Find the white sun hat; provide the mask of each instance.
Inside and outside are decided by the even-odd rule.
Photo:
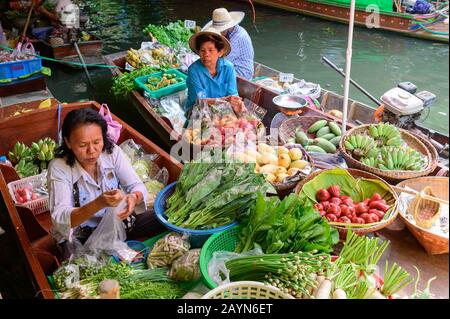
[[[214,10],[212,16],[212,20],[207,23],[202,29],[202,31],[208,28],[212,27],[221,32],[226,30],[239,24],[243,19],[246,13],[238,11],[234,11],[228,12],[228,10],[224,8],[219,8]]]

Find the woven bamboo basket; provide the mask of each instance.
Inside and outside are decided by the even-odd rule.
[[[239,281],[222,285],[210,291],[204,295],[201,299],[295,299],[294,297],[281,291],[281,290],[273,286],[266,285],[262,283],[253,281]]]
[[[394,190],[386,181],[379,177],[373,174],[363,171],[350,168],[346,170],[355,178],[366,178],[371,179],[378,180],[382,182],[388,187],[393,198],[388,204],[392,206],[392,209],[385,215],[384,219],[380,221],[375,223],[365,224],[350,224],[334,222],[329,222],[329,224],[337,229],[339,233],[341,240],[346,238],[347,231],[350,227],[354,233],[361,235],[377,231],[389,225],[394,221],[397,216],[398,212],[398,195]],[[295,193],[299,194],[304,184],[305,184],[312,180],[326,170],[318,171],[311,174],[306,178],[300,182],[298,184],[295,189]]]
[[[317,116],[299,116],[301,117],[290,118],[286,120],[280,125],[279,130],[279,138],[282,144],[286,144],[290,138],[295,137],[295,132],[298,127],[301,127],[303,131],[307,134],[308,137],[312,138],[316,135],[314,134],[307,133],[308,128],[314,123],[319,120],[323,120],[332,121],[331,119],[325,117]]]
[[[448,253],[449,251],[449,239],[433,233],[412,223],[404,216],[405,212],[401,211],[399,215],[402,220],[412,234],[418,241],[428,254],[432,255]],[[448,200],[449,196],[449,177],[442,177],[428,176],[426,177],[421,177],[407,180],[399,183],[397,186],[405,188],[405,187],[409,187],[417,191],[420,191],[427,186],[431,186],[435,195],[436,196],[442,199]]]
[[[286,191],[289,191],[294,189],[300,180],[303,180],[308,175],[301,173],[300,172],[299,178],[285,183],[273,183],[273,185],[279,194],[282,193],[284,196]],[[314,162],[312,158],[300,144],[290,144],[284,146],[289,149],[294,148],[299,148],[302,152],[303,156],[302,158],[310,163],[311,171],[312,173],[315,169],[315,167]]]
[[[427,147],[418,138],[407,131],[402,129],[399,129],[402,139],[412,148],[424,155],[425,155],[427,163],[423,169],[419,171],[391,170],[383,170],[366,165],[353,158],[345,148],[345,141],[352,135],[359,134],[363,134],[367,132],[370,124],[364,124],[348,131],[341,139],[339,145],[339,149],[343,156],[348,166],[348,167],[358,169],[372,173],[382,178],[388,182],[394,184],[396,184],[404,180],[429,175],[433,171],[437,164],[437,158],[433,159],[432,153],[437,151],[430,143]],[[431,147],[432,151],[427,148]]]

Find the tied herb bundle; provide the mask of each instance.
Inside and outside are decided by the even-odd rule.
[[[174,193],[167,201],[167,209],[165,213],[169,222],[177,226],[192,229],[206,229],[219,227],[240,219],[254,205],[257,192],[265,193],[273,187],[265,181],[264,176],[254,173],[254,164],[229,163],[219,158],[219,162],[204,162],[197,160],[185,165]]]
[[[298,298],[311,296],[312,291],[317,285],[315,278],[317,273],[322,273],[330,266],[331,260],[330,255],[322,253],[316,254],[317,250],[310,252],[302,252],[282,254],[269,254],[263,255],[242,257],[229,260],[225,264],[230,273],[230,281],[241,281],[250,280],[259,281],[277,287],[282,291]]]
[[[331,252],[334,245],[338,242],[339,238],[337,231],[333,228],[329,226],[328,222],[311,206],[304,206],[299,198],[296,194],[292,194],[286,197],[281,201],[276,197],[263,198],[262,194],[258,194],[256,204],[242,223],[244,226],[240,233],[236,252],[244,252],[252,249],[258,245],[266,254],[316,250],[322,252]]]
[[[154,73],[158,71],[156,68],[149,66],[137,69],[130,72],[126,72],[119,76],[113,78],[112,93],[117,97],[127,97],[131,92],[133,90],[138,88],[137,84],[135,83],[135,79],[139,77]]]
[[[194,30],[189,29],[185,28],[183,21],[177,20],[179,21],[171,22],[165,26],[150,24],[142,30],[146,35],[150,33],[153,37],[157,39],[159,43],[166,45],[170,47],[175,48],[178,46],[188,47],[188,42],[190,37],[194,34]]]

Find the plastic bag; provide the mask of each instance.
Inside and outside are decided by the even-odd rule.
[[[196,249],[192,249],[185,253],[180,257],[174,260],[168,274],[169,277],[175,280],[180,281],[194,281],[199,280],[201,276],[199,263],[200,257],[200,253],[201,249],[200,248]]]
[[[109,207],[94,232],[89,237],[83,246],[83,250],[94,254],[95,255],[99,255],[103,252],[117,256],[128,263],[132,261],[137,254],[137,252],[132,249],[125,243],[126,237],[125,225],[117,216],[118,213],[127,207],[127,203],[124,199],[117,207]]]
[[[136,157],[141,157],[145,152],[141,145],[135,143],[133,139],[130,139],[126,140],[122,143],[119,146],[125,154],[130,160],[130,162],[133,162]]]
[[[252,256],[261,255],[265,253],[259,248],[254,249],[243,253],[238,253],[226,251],[218,251],[214,252],[210,261],[208,264],[208,274],[211,279],[218,285],[227,284],[225,283],[230,283],[229,275],[229,271],[224,264],[229,260],[247,256]]]
[[[170,232],[162,238],[157,241],[150,252],[147,258],[147,264],[149,269],[153,269],[159,267],[170,266],[174,260],[181,256],[190,249],[190,244],[187,236],[179,233],[174,232]]]

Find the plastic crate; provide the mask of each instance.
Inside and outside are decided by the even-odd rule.
[[[208,288],[213,289],[219,286],[209,277],[208,269],[208,265],[212,257],[214,252],[219,251],[225,251],[234,252],[238,243],[238,238],[241,227],[235,226],[224,231],[213,235],[205,242],[202,248],[200,255],[200,269],[202,277],[203,282]]]
[[[186,81],[187,76],[183,73],[175,69],[170,69],[166,71],[162,71],[148,75],[136,78],[135,81],[139,87],[145,91],[150,97],[158,99],[169,95],[183,90],[187,88]],[[155,91],[151,90],[145,85],[150,77],[159,77],[161,78],[164,73],[171,74],[175,74],[179,77],[183,78],[184,80],[160,89]]]
[[[21,204],[17,203],[15,195],[15,191],[20,188],[24,187],[30,183],[34,188],[40,186],[42,179],[46,180],[46,173],[41,173],[41,174],[28,177],[15,181],[8,183],[8,188],[11,196],[16,204],[24,206],[28,208],[32,211],[34,215],[37,215],[45,212],[49,210],[49,199],[48,195],[37,198],[39,199],[34,200]]]
[[[158,220],[167,228],[171,230],[176,232],[190,235],[190,240],[192,248],[197,248],[202,247],[206,240],[213,234],[221,232],[225,230],[238,224],[238,222],[236,221],[227,225],[215,228],[202,230],[194,230],[180,227],[173,224],[168,221],[165,215],[166,201],[170,195],[172,195],[175,190],[177,182],[173,182],[165,187],[164,189],[159,192],[155,201],[154,208],[155,213]]]
[[[38,72],[42,71],[42,58],[34,58],[33,59],[17,61],[0,63],[0,80],[13,80],[18,78],[25,77]]]

